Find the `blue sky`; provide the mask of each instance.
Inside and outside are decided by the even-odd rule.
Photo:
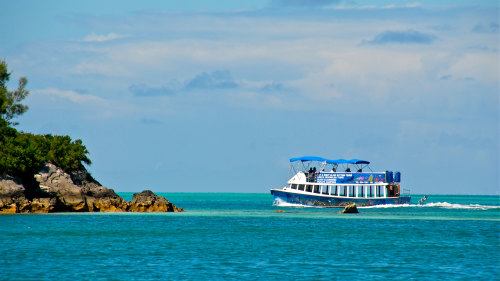
[[[466,194],[499,194],[499,1],[304,1],[296,0],[234,1],[58,1],[1,1],[0,22],[5,27],[0,37],[0,57],[5,58],[12,73],[10,87],[15,87],[18,77],[27,76],[31,93],[26,100],[31,109],[20,118],[18,129],[34,133],[67,135],[84,141],[94,163],[88,168],[102,184],[118,191],[139,191],[146,188],[158,192],[268,192],[270,187],[282,187],[288,178],[288,158],[310,155],[332,158],[357,158],[371,161],[373,170],[400,170],[404,183],[413,193]]]

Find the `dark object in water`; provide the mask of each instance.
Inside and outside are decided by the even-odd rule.
[[[343,210],[339,213],[359,213],[359,212],[355,203],[349,203],[349,204],[345,206],[344,210]]]

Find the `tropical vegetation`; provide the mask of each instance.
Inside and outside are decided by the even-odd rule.
[[[91,165],[91,161],[88,157],[88,151],[80,139],[73,140],[68,136],[61,136],[48,134],[44,135],[40,135],[22,132],[13,127],[19,124],[13,120],[28,110],[28,106],[22,104],[21,102],[29,95],[29,91],[25,89],[28,81],[25,77],[20,78],[17,89],[9,91],[6,87],[11,75],[8,71],[6,60],[0,60],[0,176],[8,175],[20,178],[26,180],[32,180],[35,174],[41,171],[46,162],[51,163],[61,168],[66,172],[70,173],[83,167],[83,163]]]

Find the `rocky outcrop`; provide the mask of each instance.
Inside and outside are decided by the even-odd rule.
[[[26,202],[26,204],[22,206],[21,207],[19,211],[21,213],[48,213],[57,211],[56,207],[57,205],[57,198],[53,197],[45,197],[41,198],[34,198]]]
[[[133,194],[133,199],[129,206],[128,211],[135,212],[182,212],[183,210],[182,208],[178,208],[163,197],[162,196],[158,196],[149,190],[145,190],[140,193]]]
[[[101,186],[97,186],[95,187],[91,187],[84,193],[87,204],[89,211],[98,212],[112,212],[127,211],[128,205],[126,201],[114,192],[114,190]]]
[[[152,191],[145,191],[139,194],[133,194],[133,202],[127,202],[112,190],[103,186],[98,182],[83,168],[70,174],[66,173],[61,169],[52,164],[47,163],[40,173],[34,176],[37,182],[29,184],[24,183],[19,179],[13,178],[8,176],[0,177],[0,213],[38,213],[61,212],[124,212],[128,211],[137,212],[178,212],[183,210],[175,206],[163,197],[155,195]]]
[[[343,210],[339,213],[359,213],[359,212],[355,203],[349,203],[349,204],[345,206],[344,210]]]
[[[0,212],[5,213],[16,213],[19,209],[19,205],[24,205],[27,200],[25,197],[25,189],[20,180],[9,176],[0,177]]]
[[[88,211],[82,189],[74,184],[69,174],[66,173],[61,169],[51,164],[47,164],[39,174],[35,175],[35,178],[39,183],[40,188],[49,194],[53,197],[57,198],[55,208],[59,211]]]
[[[39,174],[35,175],[35,179],[39,182],[40,188],[57,198],[56,211],[83,212],[106,212],[127,211],[127,202],[119,196],[111,189],[101,186],[97,181],[92,178],[88,172],[84,169],[68,174],[54,165],[49,163],[44,168]]]

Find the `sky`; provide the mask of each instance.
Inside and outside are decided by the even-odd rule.
[[[24,102],[31,108],[18,121],[17,129],[38,134],[68,135],[85,143],[93,163],[87,168],[100,183],[119,192],[136,192],[146,189],[158,192],[264,192],[284,186],[289,177],[289,158],[311,155],[332,159],[367,159],[373,171],[401,171],[403,188],[409,188],[413,194],[499,194],[499,94],[499,42],[499,1],[344,1],[338,0],[108,1],[0,0],[0,24],[5,27],[0,32],[0,58],[5,59],[12,74],[9,88],[15,88],[20,77],[28,77],[30,94]]]

